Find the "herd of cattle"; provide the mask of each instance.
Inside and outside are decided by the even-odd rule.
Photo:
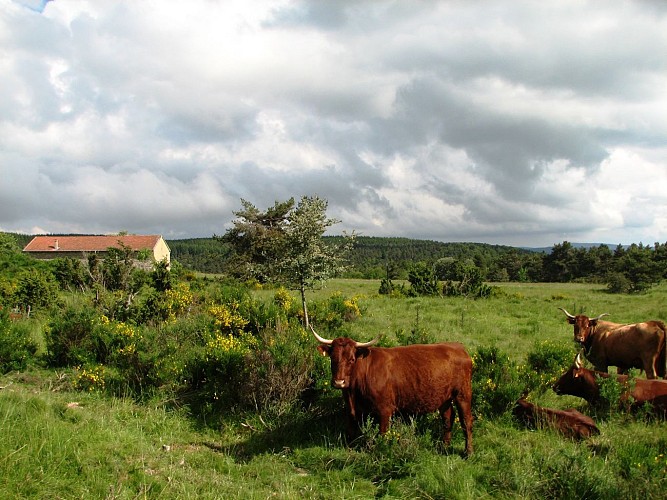
[[[455,407],[465,436],[465,456],[473,452],[472,437],[472,360],[461,343],[422,344],[387,348],[372,347],[380,338],[362,344],[344,336],[331,340],[321,337],[310,327],[319,344],[318,352],[331,358],[332,387],[342,390],[347,422],[347,435],[350,440],[358,435],[361,423],[369,416],[377,417],[381,435],[388,430],[391,417],[398,412],[409,415],[428,413],[438,410],[443,422],[443,441],[446,446],[450,445]],[[649,407],[661,418],[667,418],[667,380],[658,380],[667,378],[667,328],[661,321],[650,321],[632,324],[619,324],[601,320],[606,314],[593,318],[582,315],[573,315],[561,308],[570,324],[574,325],[574,340],[582,346],[572,365],[552,387],[557,394],[581,397],[593,405],[601,400],[599,378],[610,376],[607,372],[609,366],[617,366],[617,381],[628,389],[621,397],[634,409]],[[524,395],[516,403],[512,413],[518,420],[529,426],[547,425],[572,438],[583,439],[599,433],[599,429],[591,418],[574,409],[561,410],[536,406],[526,400]],[[631,367],[645,371],[646,378],[636,378],[629,385],[627,372]],[[583,368],[582,353],[594,365],[594,370]]]

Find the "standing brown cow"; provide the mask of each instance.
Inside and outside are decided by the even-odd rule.
[[[567,316],[568,322],[574,326],[574,340],[584,348],[586,357],[598,371],[607,372],[609,366],[616,366],[621,374],[626,373],[629,368],[638,368],[644,370],[648,379],[653,379],[659,377],[665,378],[667,373],[665,346],[667,329],[662,321],[650,321],[632,324],[619,324],[600,320],[606,313],[594,318],[589,318],[584,315],[572,315],[562,308],[558,308]]]
[[[421,414],[439,410],[443,421],[443,442],[449,447],[453,422],[455,417],[452,406],[456,406],[460,422],[464,432],[466,445],[465,454],[469,456],[473,452],[472,437],[472,361],[462,344],[456,343],[421,344],[388,348],[372,347],[378,339],[362,344],[344,336],[330,340],[321,337],[311,328],[319,343],[318,350],[331,359],[332,386],[342,390],[347,419],[347,432],[349,439],[358,434],[359,425],[369,414],[379,418],[380,433],[384,434],[388,430],[391,417],[394,413]]]

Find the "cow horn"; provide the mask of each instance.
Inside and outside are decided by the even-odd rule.
[[[563,308],[558,308],[561,310],[566,314],[568,318],[573,319],[576,317],[572,315],[567,311]]]
[[[591,318],[590,321],[594,321],[598,320],[603,317],[606,316],[611,315],[608,313],[603,313],[595,318]]]
[[[583,367],[583,363],[581,358],[582,354],[584,351],[584,349],[581,349],[575,358],[574,364],[575,368],[580,369]]]
[[[379,341],[380,337],[379,336],[374,339],[365,343],[355,342],[355,346],[359,348],[362,347],[369,347],[375,344]]]
[[[311,324],[309,326],[312,332],[316,338],[321,344],[330,345],[333,343],[333,340],[329,340],[322,337],[317,334]]]

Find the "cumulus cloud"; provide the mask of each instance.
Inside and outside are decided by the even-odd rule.
[[[262,209],[293,196],[318,195],[329,200],[329,215],[342,221],[334,230],[355,230],[361,234],[546,247],[564,240],[620,243],[666,241],[667,206],[659,189],[667,184],[667,93],[667,9],[662,2],[499,1],[495,2],[259,1],[124,2],[0,0],[0,78],[4,85],[0,98],[0,230],[30,232],[111,232],[160,233],[171,239],[224,233],[243,197]]]

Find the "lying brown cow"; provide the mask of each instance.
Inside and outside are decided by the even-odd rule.
[[[589,318],[584,315],[573,316],[563,308],[559,308],[566,314],[569,323],[574,326],[574,340],[584,348],[586,357],[594,366],[596,370],[606,372],[609,366],[616,366],[620,374],[626,373],[629,368],[638,368],[644,370],[648,379],[665,378],[667,373],[665,343],[667,330],[664,323],[660,321],[650,321],[624,325],[600,320],[606,313],[594,318]]]
[[[598,378],[606,378],[612,376],[605,372],[590,370],[583,367],[581,356],[583,352],[579,352],[571,368],[558,379],[552,389],[558,394],[572,395],[583,398],[591,404],[598,404],[601,400]],[[667,417],[667,381],[661,380],[634,379],[630,385],[630,390],[624,393],[621,398],[626,401],[631,397],[632,401],[630,409],[637,410],[647,404],[653,408],[655,414],[663,418]],[[622,384],[627,384],[629,376],[625,375],[617,375],[617,380]]]
[[[332,386],[342,390],[346,412],[348,437],[353,438],[358,432],[360,423],[369,415],[379,418],[380,433],[384,434],[388,430],[391,417],[394,413],[419,414],[439,411],[443,421],[443,442],[449,447],[453,422],[455,417],[452,406],[456,406],[466,442],[465,455],[473,453],[472,436],[472,361],[462,344],[456,343],[423,344],[388,348],[371,347],[378,339],[362,344],[344,336],[330,340],[321,337],[310,327],[319,343],[318,350],[331,358]]]
[[[547,427],[553,429],[567,437],[575,439],[585,439],[600,433],[595,423],[591,418],[572,408],[563,410],[541,407],[529,402],[523,397],[517,401],[513,411],[514,417],[528,427],[533,428]]]

